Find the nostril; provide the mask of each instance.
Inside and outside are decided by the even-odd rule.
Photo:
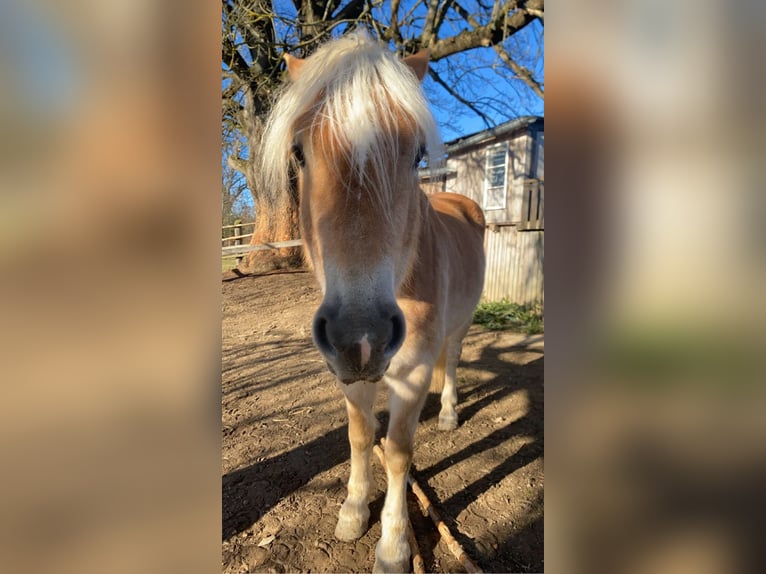
[[[391,317],[392,327],[392,334],[389,342],[384,351],[384,355],[391,356],[397,352],[403,343],[406,333],[405,320],[401,312],[397,312]]]
[[[327,330],[328,322],[325,317],[318,317],[314,320],[313,327],[313,332],[314,340],[318,348],[324,353],[333,357],[337,355],[337,351],[330,342]]]

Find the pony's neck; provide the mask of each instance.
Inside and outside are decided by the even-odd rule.
[[[434,213],[428,197],[418,185],[415,191],[415,197],[413,198],[410,216],[411,228],[411,239],[407,247],[409,259],[406,277],[400,289],[400,294],[406,294],[412,290],[416,281],[415,272],[423,249],[427,249],[431,235],[431,223]]]

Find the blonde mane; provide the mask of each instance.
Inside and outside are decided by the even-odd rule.
[[[355,33],[325,43],[310,58],[297,81],[288,83],[271,112],[262,141],[260,174],[264,189],[276,194],[286,193],[289,185],[291,152],[297,126],[307,121],[311,136],[320,132],[332,142],[334,151],[350,170],[351,182],[346,179],[347,189],[370,190],[386,214],[392,195],[391,168],[399,161],[399,129],[402,124],[419,139],[418,144],[425,146],[431,169],[443,161],[443,144],[418,80],[412,72],[397,56],[363,33]]]

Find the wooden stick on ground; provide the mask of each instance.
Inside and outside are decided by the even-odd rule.
[[[415,479],[408,473],[407,480],[421,507],[429,515],[436,526],[442,538],[451,552],[469,574],[481,574],[484,572],[480,568],[473,563],[457,540],[452,535],[448,527]],[[376,444],[373,449],[385,468],[384,453]],[[385,439],[381,439],[381,444],[385,449]]]
[[[424,561],[420,552],[419,546],[417,542],[412,524],[408,515],[408,524],[407,533],[408,541],[412,555],[413,571],[414,574],[425,574],[425,568]],[[386,467],[385,457],[381,448],[377,445],[374,445],[373,450],[380,461],[385,471]]]

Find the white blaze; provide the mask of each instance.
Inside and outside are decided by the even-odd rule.
[[[361,353],[361,369],[365,366],[369,360],[371,352],[371,347],[368,338],[367,334],[365,334],[360,341]]]

